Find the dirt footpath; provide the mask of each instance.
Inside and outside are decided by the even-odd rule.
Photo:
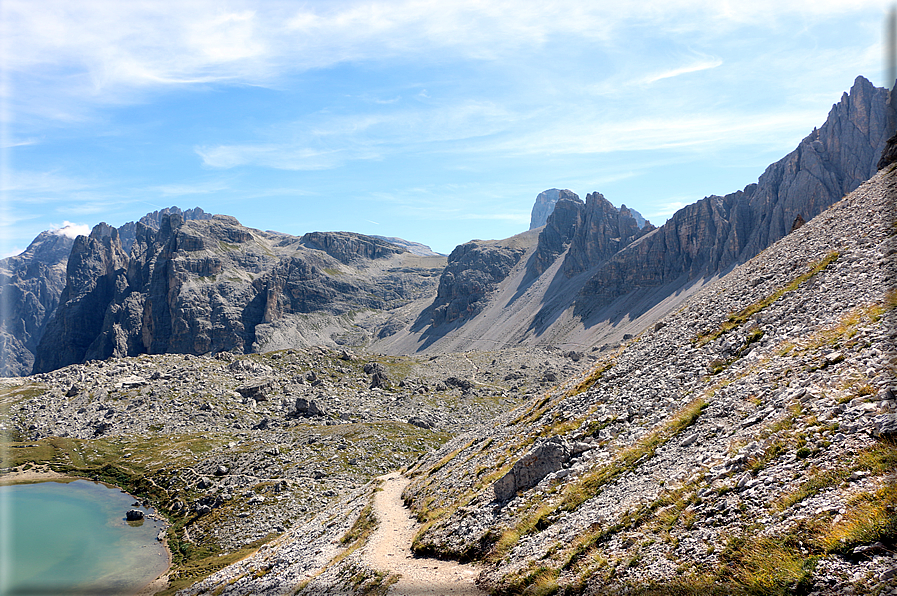
[[[403,505],[401,495],[409,480],[395,472],[381,477],[383,490],[375,493],[374,510],[380,524],[365,546],[365,555],[368,565],[379,570],[388,570],[401,574],[401,579],[389,589],[389,594],[396,596],[485,596],[485,592],[475,587],[474,580],[478,572],[473,566],[447,561],[414,557],[410,548],[412,540],[418,529],[418,524]]]

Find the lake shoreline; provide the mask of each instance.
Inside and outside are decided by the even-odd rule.
[[[25,484],[35,484],[45,482],[54,482],[67,483],[79,480],[85,480],[121,490],[119,487],[98,481],[91,478],[85,478],[57,472],[51,469],[48,464],[35,464],[27,470],[17,469],[13,471],[8,471],[0,476],[0,486],[5,486]],[[151,596],[166,589],[170,583],[168,577],[171,570],[172,560],[172,554],[166,540],[161,541],[167,558],[166,569],[154,579],[143,586],[132,596]],[[154,510],[154,515],[168,526],[168,521]],[[137,497],[129,495],[138,501]]]

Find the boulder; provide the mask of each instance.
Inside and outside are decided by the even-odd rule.
[[[448,387],[456,387],[460,389],[465,392],[469,391],[475,387],[474,383],[468,379],[460,379],[456,377],[450,377],[445,380],[445,385]]]
[[[126,512],[126,521],[139,521],[144,519],[144,514],[142,511],[135,509],[131,509]]]
[[[386,373],[385,367],[381,364],[377,362],[368,362],[364,364],[363,369],[364,373],[372,375],[376,373]]]
[[[390,388],[391,384],[390,380],[385,373],[381,372],[375,372],[372,377],[371,381],[370,388],[377,388],[386,389]]]
[[[302,417],[313,416],[324,416],[326,415],[324,410],[318,406],[316,402],[302,398],[296,398],[294,410],[292,415],[295,417],[304,416]]]
[[[435,426],[431,422],[423,418],[419,417],[410,417],[407,423],[420,428],[427,429],[431,429]]]
[[[253,399],[257,402],[267,400],[268,396],[273,392],[274,386],[274,380],[271,378],[267,378],[250,383],[236,389],[243,397]]]
[[[511,470],[494,484],[494,489],[496,500],[502,502],[507,501],[514,497],[518,491],[528,489],[539,483],[547,474],[562,469],[564,465],[570,458],[571,452],[569,447],[563,439],[554,437],[535,447],[514,464]]]

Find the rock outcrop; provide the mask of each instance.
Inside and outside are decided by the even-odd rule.
[[[448,262],[440,278],[436,297],[431,308],[422,316],[426,318],[429,313],[430,322],[434,327],[475,316],[482,308],[485,299],[498,283],[505,279],[510,271],[523,255],[524,250],[497,242],[472,241],[458,246],[448,257]]]
[[[585,203],[574,192],[562,190],[539,236],[537,247],[528,264],[527,278],[531,280],[545,272],[561,255],[565,255],[562,270],[567,277],[571,277],[601,264],[637,238],[650,232],[655,228],[643,219],[641,227],[631,211],[624,206],[618,209],[597,192],[588,194]]]
[[[717,275],[736,264],[744,262],[789,233],[798,215],[808,221],[839,200],[873,175],[887,140],[887,91],[873,86],[868,80],[859,77],[852,88],[830,112],[826,123],[804,139],[794,151],[768,167],[757,183],[725,196],[710,196],[680,210],[656,231],[616,254],[580,291],[581,312],[594,308],[595,300],[607,301],[641,288]]]
[[[99,356],[105,351],[100,344],[108,305],[128,288],[126,271],[127,257],[123,251],[116,228],[100,223],[91,232],[89,236],[78,236],[75,240],[66,266],[66,283],[55,315],[48,325],[35,354],[34,369],[38,371],[52,370],[72,363]]]
[[[549,217],[554,210],[556,204],[563,194],[572,193],[567,190],[549,189],[537,195],[531,214],[531,220],[529,229],[532,230],[545,225]]]
[[[28,374],[33,369],[35,352],[49,323],[53,318],[66,282],[66,266],[75,240],[67,236],[64,230],[54,230],[40,233],[23,253],[0,261],[0,300],[4,304],[2,321],[0,325],[0,376],[15,376]],[[185,220],[208,219],[213,217],[198,207],[181,211],[177,206],[150,213],[141,218],[141,223],[155,230],[159,228],[163,215],[180,214]],[[117,229],[122,251],[128,254],[136,238],[137,222],[128,222]]]
[[[897,175],[888,169],[742,266],[701,289],[658,325],[614,351],[603,354],[589,374],[567,380],[502,417],[453,440],[408,470],[412,482],[402,495],[414,514],[427,515],[428,523],[416,537],[413,550],[422,555],[484,562],[476,584],[492,594],[520,594],[537,579],[541,590],[570,594],[787,591],[800,584],[802,592],[830,596],[848,593],[888,593],[897,587],[892,550],[893,467],[894,397],[893,206]]]
[[[158,230],[162,224],[162,220],[165,216],[178,215],[185,221],[198,220],[206,220],[211,219],[213,215],[198,207],[183,210],[174,206],[151,212],[145,215],[137,222],[127,222],[118,228],[119,236],[123,250],[128,254],[136,239],[137,224],[141,224],[154,230]]]
[[[505,502],[515,497],[518,491],[528,490],[539,483],[546,476],[550,473],[562,469],[565,463],[569,461],[571,455],[569,447],[563,439],[554,437],[541,443],[519,459],[512,467],[510,471],[496,481],[493,487],[496,501]]]
[[[453,307],[442,290],[432,309],[443,309],[449,316],[432,317],[432,326],[417,325],[389,339],[397,349],[433,351],[479,349],[501,345],[546,343],[576,349],[597,344],[611,345],[653,324],[661,315],[677,308],[688,295],[790,233],[800,219],[807,222],[872,176],[888,137],[888,93],[861,77],[831,110],[825,123],[805,138],[794,151],[768,167],[757,182],[727,196],[709,196],[678,211],[659,229],[640,221],[629,207],[614,208],[599,192],[587,195],[585,203],[570,191],[552,190],[541,193],[533,213],[548,214],[535,247],[517,262],[526,265],[507,268],[506,277],[490,276],[487,282],[497,291],[476,293],[476,307],[469,309],[462,299]],[[451,288],[466,275],[462,261],[454,258],[441,289]],[[448,320],[460,320],[464,311],[464,326],[450,329],[438,327]],[[471,258],[471,277],[481,278],[476,260]]]

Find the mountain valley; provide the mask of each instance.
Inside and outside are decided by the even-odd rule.
[[[818,129],[743,191],[701,199],[657,226],[626,206],[616,207],[600,193],[547,189],[535,199],[531,229],[508,239],[466,241],[446,256],[409,240],[333,231],[293,235],[245,227],[233,217],[171,207],[118,227],[98,223],[87,237],[45,231],[20,255],[1,260],[0,427],[4,435],[0,483],[63,474],[115,484],[154,508],[169,524],[163,536],[173,560],[162,595],[384,594],[412,588],[374,552],[388,529],[376,513],[387,472],[402,472],[402,501],[416,521],[402,556],[460,562],[450,573],[472,577],[485,594],[897,594],[897,384],[894,380],[897,167],[891,95],[860,76]]]

